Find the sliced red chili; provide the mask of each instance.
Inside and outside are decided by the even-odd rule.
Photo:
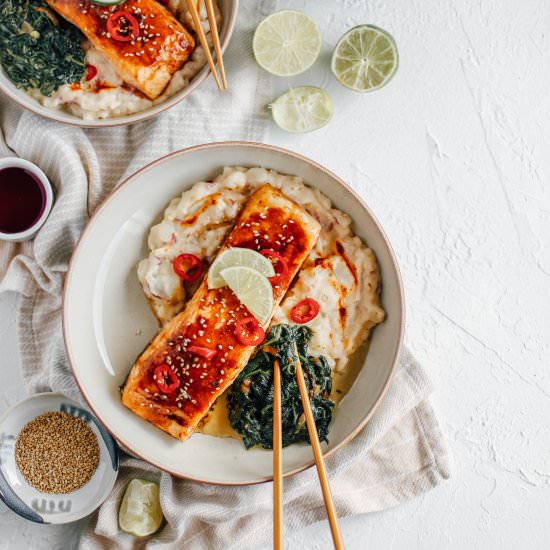
[[[313,299],[308,297],[302,300],[295,305],[292,309],[290,313],[290,317],[292,321],[299,324],[303,324],[308,322],[315,318],[319,312],[320,307],[318,302]]]
[[[86,66],[86,70],[85,81],[89,81],[96,77],[98,73],[98,68],[93,65],[89,64]]]
[[[265,338],[265,332],[263,328],[255,318],[251,316],[240,320],[236,324],[235,335],[241,344],[251,346],[256,346],[263,342]]]
[[[135,16],[127,11],[120,10],[113,13],[109,16],[106,23],[108,32],[111,38],[117,41],[124,42],[129,42],[135,40],[139,37],[140,31],[139,23]]]
[[[192,283],[198,280],[204,271],[204,265],[201,259],[192,254],[181,254],[174,259],[173,266],[174,270],[178,276],[179,276],[186,282]]]
[[[265,249],[260,251],[261,254],[272,262],[276,275],[269,278],[270,282],[274,285],[280,283],[283,278],[287,275],[289,270],[288,265],[286,261],[280,254],[275,251],[271,249]]]
[[[210,360],[216,355],[217,351],[206,347],[192,345],[187,348],[189,352],[207,359]]]
[[[154,375],[153,377],[159,389],[162,393],[169,394],[174,392],[178,389],[180,384],[179,380],[174,372],[170,366],[166,364],[161,364],[155,368]]]

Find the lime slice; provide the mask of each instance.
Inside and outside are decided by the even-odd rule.
[[[253,50],[256,60],[261,67],[270,73],[277,76],[293,76],[303,72],[313,65],[320,52],[322,39],[320,30],[316,23],[303,12],[287,10],[274,13],[263,20],[256,29],[253,40]]]
[[[221,271],[221,275],[229,287],[233,291],[240,301],[261,324],[266,324],[272,314],[274,306],[273,292],[271,284],[267,278],[255,270],[248,267],[237,266],[227,268]]]
[[[327,124],[333,116],[333,104],[327,92],[321,88],[304,86],[292,89],[277,98],[270,106],[273,118],[277,125],[288,132],[299,133],[304,133],[319,129]]]
[[[128,485],[123,497],[119,512],[119,525],[122,530],[137,537],[144,537],[155,533],[159,528],[163,520],[163,515],[159,498],[159,484],[142,479],[132,479]]]
[[[394,39],[385,31],[372,25],[361,25],[350,30],[339,40],[332,57],[332,71],[340,83],[354,90],[364,92],[376,90],[384,86],[394,75],[398,66],[398,52]]]
[[[103,6],[108,6],[117,5],[121,4],[127,0],[90,0],[92,1],[92,3]]]
[[[227,268],[237,266],[244,266],[255,270],[266,277],[272,277],[276,274],[272,263],[264,256],[257,251],[245,248],[233,247],[225,250],[217,257],[211,266],[208,273],[208,288],[213,289],[219,288],[227,285],[226,281],[221,277],[220,272]]]

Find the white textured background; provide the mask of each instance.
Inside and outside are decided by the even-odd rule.
[[[317,19],[324,33],[325,52],[314,68],[291,83],[326,85],[335,102],[335,116],[329,127],[308,136],[288,136],[274,128],[269,141],[306,154],[337,172],[362,193],[385,227],[400,259],[407,296],[407,342],[433,376],[436,389],[433,398],[455,458],[454,478],[445,485],[416,500],[389,511],[342,521],[348,549],[542,549],[550,547],[550,373],[548,369],[550,322],[550,5],[543,0],[375,0],[300,2],[280,2],[307,11]],[[400,68],[392,83],[382,91],[361,96],[338,86],[327,70],[327,57],[340,34],[348,28],[364,21],[376,24],[392,32],[400,49]],[[0,504],[0,548],[68,548],[76,544],[79,524],[63,528],[33,526],[21,521]],[[14,298],[0,298],[0,343],[2,370],[0,411],[20,397],[14,328]],[[318,524],[290,538],[287,547],[312,550],[331,548],[327,524]],[[291,82],[280,80],[281,91]]]

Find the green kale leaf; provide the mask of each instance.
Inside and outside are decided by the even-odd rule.
[[[83,36],[77,28],[56,17],[42,0],[1,0],[0,5],[0,64],[9,78],[14,82],[16,86],[25,90],[38,89],[44,95],[49,96],[62,85],[79,81],[85,72],[84,51],[81,45]]]
[[[308,356],[307,350],[312,334],[311,330],[305,326],[281,324],[272,327],[265,342],[234,382],[228,394],[228,404],[230,425],[243,437],[243,442],[247,448],[257,445],[267,449],[272,449],[273,427],[273,372],[275,361],[279,362],[281,374],[283,447],[298,442],[309,442],[309,438],[295,372],[294,344],[296,343],[310,397],[310,401],[320,440],[327,441],[328,428],[332,418],[334,402],[329,399],[332,388],[332,372],[325,358]]]

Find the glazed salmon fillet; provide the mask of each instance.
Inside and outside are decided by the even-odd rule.
[[[228,287],[208,290],[206,276],[184,310],[171,320],[154,339],[132,368],[122,391],[122,403],[135,413],[171,435],[183,441],[190,436],[216,400],[227,388],[246,365],[255,348],[241,343],[235,335],[236,323],[252,315]],[[289,269],[273,287],[275,307],[281,301],[302,264],[317,241],[320,231],[320,224],[301,207],[270,185],[265,184],[254,193],[244,207],[237,221],[220,250],[232,247],[244,247],[256,250],[272,249],[283,257]],[[177,389],[167,392],[157,382],[158,367],[165,368],[167,364],[177,379]],[[200,346],[216,352],[209,360],[195,355],[188,350],[188,346]]]
[[[163,91],[171,79],[173,73],[179,69],[193,51],[195,43],[193,38],[173,15],[158,0],[126,0],[123,4],[115,6],[101,6],[86,0],[46,0],[51,8],[80,29],[92,44],[104,54],[124,81],[138,89],[150,99],[156,99]],[[122,40],[113,38],[109,30],[109,21],[120,29]],[[130,14],[139,30],[126,18],[114,14]]]

